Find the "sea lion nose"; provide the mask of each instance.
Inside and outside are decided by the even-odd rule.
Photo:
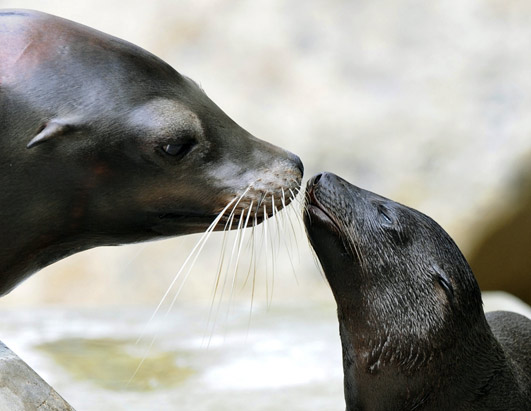
[[[337,180],[337,176],[335,174],[328,172],[322,172],[317,174],[310,179],[309,184],[315,186],[319,184],[324,185],[322,184],[326,185]]]
[[[334,187],[341,183],[343,180],[335,174],[328,172],[322,172],[315,175],[308,180],[307,186],[309,190],[317,187],[318,186],[330,188]]]
[[[324,175],[326,175],[326,173],[318,173],[309,179],[306,186],[307,194],[311,196],[312,196],[319,185],[319,183]]]
[[[319,182],[322,176],[322,173],[319,173],[317,174],[310,180],[312,185],[317,185]]]
[[[301,177],[304,173],[304,166],[300,158],[300,157],[295,154],[291,153],[290,152],[288,157],[295,165],[300,171],[301,173]]]

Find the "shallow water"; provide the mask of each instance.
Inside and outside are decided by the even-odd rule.
[[[248,305],[235,306],[225,318],[217,320],[216,330],[211,333],[212,325],[207,322],[209,306],[179,306],[165,317],[154,321],[145,329],[153,308],[73,309],[3,310],[0,331],[5,343],[26,361],[78,410],[207,410],[309,410],[337,410],[343,408],[341,351],[334,306],[310,303],[305,306],[282,305],[255,307],[250,319]],[[145,360],[135,375],[135,370],[145,356]],[[144,333],[141,342],[135,342]]]
[[[167,314],[158,315],[149,323],[154,307],[114,307],[82,309],[78,308],[1,309],[0,337],[7,345],[31,366],[79,411],[126,410],[275,410],[344,410],[340,341],[334,303],[311,302],[299,303],[256,304],[250,316],[249,304],[240,303],[218,313],[216,324],[209,320],[210,305],[180,304]],[[519,312],[531,318],[531,308],[505,293],[484,293],[485,311],[504,309]]]

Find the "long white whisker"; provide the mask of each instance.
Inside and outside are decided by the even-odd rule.
[[[254,183],[251,183],[246,189],[240,196],[234,206],[230,214],[229,215],[229,219],[233,214],[234,216],[235,211],[237,208],[237,207],[243,198],[252,187]]]
[[[219,313],[221,304],[223,299],[223,295],[226,282],[227,274],[223,278],[223,284],[221,287],[221,292],[218,301],[215,315],[211,330],[209,334],[208,345],[209,346],[215,329],[217,320]],[[215,286],[213,294],[213,297],[211,309],[209,315],[208,324],[210,322],[212,315],[213,307],[215,303],[217,293],[220,287],[220,281],[223,274],[223,263],[222,263],[219,268],[218,274],[216,278]],[[227,241],[223,244],[222,257],[223,261],[225,260],[226,247],[229,241],[227,235]],[[234,220],[234,213],[231,217],[230,222],[229,231],[231,231]],[[228,265],[226,272],[230,267],[230,260]]]
[[[217,314],[219,312],[223,298],[227,281],[228,273],[232,265],[234,255],[235,247],[237,243],[237,239],[240,234],[240,231],[242,219],[240,215],[237,231],[236,238],[232,248],[231,256],[229,261],[223,281],[217,307]],[[242,194],[234,206],[230,215],[230,219],[233,219],[235,215],[235,211],[238,205],[245,195],[252,187],[254,182],[247,187],[247,188]],[[219,287],[219,283],[221,275],[222,265],[220,271],[217,278],[214,293],[214,298],[212,304],[213,307],[215,300],[215,296]],[[214,322],[209,338],[208,345],[210,345],[211,339],[215,329],[215,324],[217,321],[218,314],[215,315]],[[212,311],[209,314],[209,322],[210,322]],[[225,248],[223,249],[223,256],[225,252]],[[231,222],[231,228],[232,226],[232,220]]]
[[[229,261],[223,283],[223,287],[221,293],[218,308],[221,304],[225,291],[229,274],[233,265],[233,262],[235,262],[235,258],[242,233],[241,229],[243,222],[243,213],[246,211],[242,211],[242,213],[239,217],[238,224],[231,252],[230,260]],[[227,323],[227,320],[230,310],[231,299],[229,298],[227,309],[225,324]],[[234,273],[231,283],[231,296],[234,282]],[[235,269],[237,271],[237,263],[234,263]]]
[[[266,299],[268,302],[269,298],[269,290],[268,269],[268,249],[267,232],[268,234],[267,225],[267,211],[265,203],[263,207],[264,213],[264,221],[262,222],[263,232],[263,243],[265,251],[265,258],[266,284]]]
[[[275,224],[277,235],[277,246],[276,255],[278,256],[279,254],[281,242],[281,229],[280,222],[278,216],[278,212],[279,212],[276,206],[275,200],[273,194],[272,197],[272,217]]]
[[[249,308],[249,321],[247,325],[247,333],[251,327],[251,318],[253,314],[254,295],[256,280],[256,262],[257,258],[255,258],[254,261],[253,283],[253,284],[251,288],[251,304]],[[254,248],[254,237],[253,239],[253,250]],[[255,225],[256,223],[256,213],[255,215]]]
[[[294,212],[292,213],[288,213],[288,217],[293,232],[298,258],[299,263],[300,261],[300,256],[299,239],[296,228],[297,227],[302,231],[304,231],[304,223],[302,220],[302,215],[304,211],[302,205],[301,207],[299,202],[298,209],[293,208]],[[293,223],[292,215],[294,215],[297,224]]]
[[[291,234],[289,228],[286,233],[290,233],[289,238],[290,245],[290,249],[293,250],[294,245],[294,241],[295,243],[297,242],[297,238],[295,230],[290,215],[293,208],[293,206],[292,206],[288,209],[286,205],[285,198],[285,194],[283,188],[282,191],[282,198],[283,212],[284,210],[283,217],[284,223],[285,225],[287,220],[291,229]],[[299,261],[300,259],[300,254],[299,256]],[[293,241],[292,238],[292,234],[293,236]]]
[[[250,236],[248,248],[250,247],[251,249],[251,257],[249,262],[249,266],[247,272],[246,277],[242,285],[242,290],[245,288],[249,279],[252,266],[253,266],[253,262],[256,256],[255,240],[257,221],[257,215],[255,212],[254,216],[254,220],[251,227],[251,236]]]
[[[129,379],[126,385],[126,389],[129,386],[136,376],[147,358],[155,341],[157,336],[155,335],[152,339],[149,345],[146,349],[142,358],[132,375]]]
[[[211,301],[207,322],[207,331],[209,328],[218,289],[221,276],[224,264],[228,233],[232,227],[233,219],[234,215],[228,219],[224,229],[222,244],[220,256],[219,255],[218,267],[216,271],[217,274],[215,278],[213,289],[212,288]],[[208,342],[210,343],[212,335],[210,334]],[[205,333],[204,339],[206,339],[206,335]]]
[[[301,225],[302,226],[304,226],[302,215],[305,214],[310,218],[311,217],[307,210],[306,209],[305,204],[306,206],[305,202],[300,200],[297,196],[290,188],[289,190],[292,196],[292,199],[296,201],[300,206],[300,211],[301,209],[300,215],[299,213],[295,213],[297,220]],[[304,194],[305,198],[307,197],[306,191]]]
[[[273,236],[270,228],[269,233],[269,239],[271,244],[271,248],[272,270],[272,276],[270,300],[268,306],[269,309],[272,303],[274,288],[275,273],[276,267],[276,259],[274,247],[274,243]],[[272,203],[272,216],[274,212],[274,207]]]
[[[203,244],[204,244],[227,210],[237,198],[232,199],[218,215],[203,234],[190,253],[186,259],[178,272],[173,279],[154,311],[152,315],[146,324],[141,334],[137,340],[137,343],[142,339],[145,332],[150,323],[151,323],[163,304],[171,290],[180,276],[187,264],[194,255],[197,249],[202,249]]]
[[[248,330],[250,327],[250,325],[253,307],[254,301],[255,290],[256,270],[257,262],[257,258],[255,258],[254,261],[254,268],[252,284],[251,302],[250,307],[249,317]],[[257,223],[257,216],[255,213],[255,226]],[[253,239],[253,250],[254,248],[254,237]]]
[[[288,235],[289,231],[290,230],[285,230],[286,234],[286,235],[282,236],[282,237],[284,241],[286,251],[292,270],[295,279],[298,286],[299,283],[295,270],[292,257],[290,250],[291,247],[292,249],[291,236]],[[282,220],[284,227],[286,223],[286,215],[285,217],[286,212],[285,207],[280,213],[282,216]],[[288,246],[288,241],[287,237],[289,237],[290,243]],[[279,214],[278,212],[277,215]]]
[[[229,308],[228,312],[230,311],[230,307],[232,303],[234,288],[236,280],[238,270],[242,247],[244,242],[245,236],[246,231],[245,230],[248,224],[251,213],[252,206],[253,202],[251,200],[251,204],[248,211],[243,227],[239,227],[241,235],[240,236],[237,255],[236,260],[233,276],[231,288],[231,292],[229,302]],[[243,210],[241,215],[240,222],[243,221],[244,213],[245,215],[245,210]]]
[[[211,234],[212,234],[213,230],[211,230],[208,234],[195,256],[184,277],[167,310],[165,316],[166,317],[169,313],[173,307],[184,286],[197,260],[203,249],[203,248]]]

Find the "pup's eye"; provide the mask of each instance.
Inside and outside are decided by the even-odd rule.
[[[393,221],[391,217],[390,216],[389,212],[384,206],[380,205],[378,208],[379,214],[385,223],[389,224],[393,224]]]
[[[436,278],[439,284],[442,288],[446,294],[449,301],[452,302],[454,298],[454,290],[451,282],[446,272],[440,267],[436,264],[432,266],[436,274]]]
[[[192,148],[195,144],[195,142],[186,142],[188,143],[178,144],[166,144],[162,146],[162,150],[167,154],[171,156],[177,157],[181,157],[188,153]]]
[[[445,292],[449,300],[452,301],[454,297],[454,291],[451,283],[449,279],[444,275],[439,275],[438,277],[438,281],[441,286]]]
[[[173,156],[178,155],[181,151],[183,147],[183,145],[179,144],[168,144],[163,146],[163,150],[168,154]]]

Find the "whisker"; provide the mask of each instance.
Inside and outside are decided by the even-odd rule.
[[[295,244],[295,249],[297,253],[298,259],[299,264],[300,262],[300,253],[298,239],[297,231],[296,230],[291,217],[291,210],[287,210],[286,215],[288,221],[293,235],[293,240]],[[296,221],[299,223],[299,229],[301,226],[301,222],[300,218],[299,213],[295,212],[297,219]]]
[[[276,258],[274,246],[274,237],[270,228],[269,233],[269,238],[271,246],[271,252],[272,274],[270,301],[268,305],[268,308],[270,308],[272,302],[274,289],[274,285],[276,266]],[[272,215],[274,215],[274,207],[272,202]],[[271,200],[274,200],[273,196]]]
[[[234,238],[233,244],[231,249],[231,253],[228,265],[227,266],[223,280],[223,284],[221,290],[220,297],[218,303],[217,313],[214,322],[217,322],[218,315],[222,305],[223,299],[227,285],[227,282],[229,277],[229,273],[233,265],[239,238],[241,237],[241,231],[240,231],[243,219],[240,216]],[[230,304],[227,309],[230,310]]]
[[[276,229],[277,237],[278,241],[277,242],[277,250],[276,255],[278,256],[280,248],[281,241],[280,240],[281,236],[280,234],[280,230],[278,214],[278,210],[275,204],[275,200],[274,195],[271,196],[272,200],[272,206],[271,204],[272,212],[272,221],[274,221]],[[273,244],[273,236],[271,240]]]
[[[240,196],[234,206],[229,216],[230,217],[234,214],[237,208],[237,207],[243,198],[247,193],[253,186],[254,182],[250,184],[246,189]]]
[[[194,266],[196,261],[213,230],[213,228],[208,234],[203,243],[196,254],[178,289],[174,296],[168,309],[166,312],[166,317],[173,307],[189,276]],[[237,206],[241,201],[245,195],[250,189],[253,186],[249,185],[245,191],[241,194],[233,209],[231,214],[233,214]],[[241,223],[241,217],[238,227],[238,231],[239,231]]]
[[[230,261],[229,265],[227,269],[226,278],[229,276],[229,270],[233,265],[233,261],[235,261],[234,266],[231,284],[231,290],[229,298],[227,310],[225,318],[225,322],[226,324],[230,311],[232,302],[234,287],[235,282],[237,273],[240,254],[242,241],[241,241],[243,234],[242,225],[243,225],[245,210],[243,210],[238,222],[238,225],[235,238],[232,249]]]
[[[257,269],[257,258],[254,258],[254,267],[252,284],[251,299],[250,309],[249,316],[249,320],[248,327],[250,327],[251,317],[253,308],[255,292],[256,275]],[[256,222],[256,214],[255,216],[255,224]],[[254,245],[254,237],[253,239],[253,247]]]
[[[297,195],[300,191],[296,194],[294,194],[293,190],[290,188],[289,190],[292,196],[292,200],[293,200],[300,204],[303,215],[305,212],[310,219],[310,216],[305,206],[308,199],[308,195],[305,190],[303,195],[305,200],[305,201],[300,200]],[[302,216],[301,218],[297,213],[297,217],[302,220]]]
[[[294,277],[296,281],[297,285],[299,285],[299,281],[298,280],[293,262],[292,256],[290,250],[294,246],[291,242],[291,236],[288,235],[289,231],[290,230],[286,230],[286,235],[282,236],[284,241],[286,253],[291,266]],[[281,211],[284,211],[284,213],[281,212],[284,226],[285,226],[286,222],[286,215],[285,217],[286,212],[285,208]],[[288,241],[286,237],[288,237],[290,241],[290,243],[288,246]]]
[[[221,292],[219,297],[216,311],[210,333],[207,345],[209,346],[216,327],[217,320],[225,291],[229,271],[232,265],[235,249],[240,232],[241,224],[243,216],[240,216],[234,243],[232,248],[231,257],[227,266],[225,274],[221,288]],[[226,248],[225,237],[224,239],[224,243],[220,260],[224,262],[219,266],[219,270],[216,279],[211,306],[208,318],[208,325],[212,319],[213,308],[215,304],[217,293],[220,287],[220,282],[222,274],[225,257]],[[234,206],[230,215],[231,223],[229,230],[231,229],[236,208],[245,194],[253,187],[254,182],[251,183],[240,197],[238,202]]]
[[[232,305],[233,295],[238,270],[242,247],[244,242],[246,231],[251,213],[253,202],[251,199],[251,203],[248,210],[245,222],[242,227],[239,224],[238,229],[241,234],[239,241],[238,250],[233,276],[231,288],[231,292],[229,302],[229,307],[227,313],[227,317],[229,313],[231,305]],[[245,214],[245,210],[243,210],[240,219],[240,224]]]
[[[217,293],[222,272],[225,258],[225,254],[227,242],[228,233],[232,228],[234,214],[228,220],[224,228],[223,238],[222,243],[221,251],[218,263],[217,276],[216,274],[214,285],[211,296],[211,303],[208,316],[207,323],[207,329],[209,328]],[[212,335],[210,334],[208,344],[209,346]],[[203,337],[206,338],[206,335]]]
[[[262,222],[263,232],[262,245],[264,246],[265,252],[265,259],[266,283],[266,300],[269,300],[269,290],[268,269],[268,250],[267,231],[268,233],[267,226],[267,219],[263,219],[265,220]],[[264,214],[266,217],[267,213],[266,206],[264,203]]]
[[[257,215],[255,212],[254,216],[254,220],[252,224],[251,231],[251,236],[249,240],[250,245],[249,246],[251,249],[251,256],[247,273],[246,277],[242,285],[242,290],[246,287],[248,280],[250,276],[251,269],[253,264],[253,260],[254,260],[256,256],[255,243],[255,235],[257,228],[256,228],[258,224],[257,221]]]
[[[175,294],[166,312],[165,317],[167,316],[173,307],[184,286],[202,250],[208,239],[209,236],[211,235],[212,231],[211,231],[205,240],[196,254],[182,281]]]
[[[160,309],[165,300],[179,278],[184,269],[197,250],[201,250],[204,244],[212,232],[227,210],[237,198],[236,197],[232,199],[218,215],[203,234],[190,253],[177,273],[170,284],[154,311],[152,315],[146,324],[141,334],[137,340],[137,343],[142,339],[148,326],[153,320],[156,315]]]
[[[213,292],[213,296],[207,324],[207,328],[209,328],[210,323],[212,316],[213,308],[216,300],[216,296],[220,285],[220,281],[223,273],[223,268],[228,240],[226,242],[224,237],[222,251],[220,257],[221,264],[219,266],[219,270],[216,279],[215,286]],[[226,282],[226,275],[225,275],[221,289],[221,293],[218,302],[216,312],[212,326],[212,330],[210,331],[207,346],[210,346],[211,341],[214,331],[216,327],[217,320],[220,309],[223,296],[224,289]],[[234,221],[234,215],[231,215],[230,222],[229,231],[224,233],[228,237]],[[229,266],[230,268],[230,261]]]
[[[262,205],[264,200],[266,196],[266,193],[262,191],[260,199],[257,204],[257,208],[256,213],[258,213],[258,211]],[[267,217],[267,214],[264,214],[264,221]]]
[[[143,356],[132,375],[129,379],[126,385],[127,389],[138,373],[147,358],[155,341],[158,335],[154,335],[149,345],[144,352]]]

